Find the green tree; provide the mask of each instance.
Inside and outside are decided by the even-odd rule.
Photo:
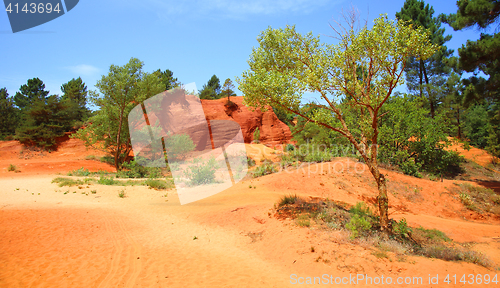
[[[450,74],[451,68],[447,65],[454,50],[450,50],[443,44],[451,39],[451,35],[444,36],[445,29],[441,27],[441,19],[437,17],[433,17],[434,11],[433,7],[425,4],[422,0],[406,0],[400,12],[395,13],[397,18],[412,23],[417,27],[422,27],[430,31],[430,41],[440,47],[433,56],[425,60],[421,58],[411,57],[405,70],[408,88],[412,92],[419,92],[420,97],[422,97],[424,88],[427,92],[427,97],[429,104],[431,117],[434,118],[440,98],[444,97],[439,88],[446,82],[446,78]]]
[[[22,85],[20,88],[20,92],[17,92],[14,97],[14,102],[19,109],[23,110],[30,107],[36,100],[44,101],[47,96],[50,92],[45,90],[45,85],[41,79],[37,78],[32,78],[27,81],[27,84]]]
[[[14,135],[15,131],[18,126],[19,122],[19,112],[14,103],[12,97],[10,97],[6,88],[1,88],[0,91],[0,140],[5,138],[5,137],[10,135]]]
[[[346,16],[349,20],[348,27],[341,27],[337,30],[340,42],[337,46],[321,44],[319,37],[314,37],[312,33],[301,35],[292,27],[288,26],[284,29],[275,29],[269,28],[258,37],[259,47],[254,48],[249,61],[250,69],[242,74],[242,78],[237,81],[248,105],[265,109],[265,105],[277,105],[310,121],[339,133],[352,143],[367,165],[377,184],[379,192],[378,203],[381,229],[389,231],[388,200],[385,176],[380,172],[377,160],[378,144],[378,123],[381,117],[381,108],[392,93],[396,86],[403,83],[402,76],[408,57],[417,56],[426,59],[433,55],[438,46],[429,42],[429,33],[421,27],[414,28],[406,23],[390,21],[385,15],[376,19],[371,30],[365,27],[356,32],[357,17],[354,12]],[[318,111],[311,117],[302,114],[299,107],[304,91],[316,91],[327,105],[317,104]],[[357,114],[358,120],[354,126],[349,127],[345,117],[351,113]]]
[[[85,121],[91,113],[86,106],[87,102],[87,98],[88,94],[87,87],[80,77],[76,79],[74,78],[61,86],[61,91],[63,92],[63,96],[61,98],[62,101],[66,101],[69,108],[68,114],[70,114],[71,120],[76,121]]]
[[[83,140],[87,146],[91,146],[109,153],[113,156],[116,169],[120,170],[123,162],[132,149],[127,120],[128,115],[133,108],[148,98],[164,91],[164,85],[156,73],[149,74],[142,71],[143,63],[139,59],[131,58],[129,62],[123,66],[110,65],[108,74],[104,76],[97,82],[96,86],[99,90],[100,94],[96,91],[90,91],[92,101],[99,109],[95,116],[91,117],[87,126],[83,129],[79,130],[72,136]]]
[[[203,85],[202,89],[200,92],[200,99],[209,99],[207,100],[217,99],[220,97],[221,89],[220,81],[218,77],[214,74],[207,83]]]
[[[230,78],[227,78],[224,83],[220,94],[228,97],[228,102],[230,102],[230,96],[236,96],[236,93],[232,90],[236,88],[235,87],[232,82]]]
[[[16,139],[25,145],[30,146],[36,146],[44,149],[55,148],[56,146],[56,137],[64,136],[65,132],[71,128],[71,119],[68,118],[67,111],[68,107],[64,101],[61,101],[57,95],[52,95],[43,99],[44,100],[39,99],[33,102],[30,107],[25,110],[22,117],[22,123],[16,131]]]
[[[161,80],[161,81],[165,86],[165,90],[170,90],[180,85],[180,83],[177,78],[175,78],[173,77],[173,73],[171,70],[167,69],[164,71],[162,72],[159,68],[158,70],[154,72],[157,73],[159,76]]]
[[[490,125],[487,150],[500,158],[500,123],[500,33],[491,34],[481,33],[479,41],[469,41],[458,50],[459,56],[459,62],[458,67],[468,72],[472,72],[475,74],[468,79],[464,79],[463,82],[466,87],[464,91],[464,99],[467,104],[477,103],[488,107],[488,115]],[[456,2],[458,8],[457,13],[448,15],[442,15],[444,21],[452,26],[454,30],[459,30],[476,27],[484,31],[497,23],[500,15],[500,1],[496,0],[460,0]],[[481,72],[489,77],[486,79],[476,75]]]

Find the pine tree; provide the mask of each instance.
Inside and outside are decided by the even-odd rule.
[[[0,139],[4,139],[7,136],[14,135],[16,129],[19,123],[19,112],[14,103],[13,99],[9,95],[6,88],[2,88],[0,91]]]
[[[230,78],[227,78],[224,83],[220,94],[228,97],[228,104],[230,101],[230,96],[236,96],[236,94],[233,90],[235,87],[232,82]]]
[[[433,7],[420,0],[406,0],[400,12],[396,13],[397,18],[404,21],[408,21],[418,27],[422,27],[430,31],[430,39],[431,43],[442,46],[433,56],[426,60],[418,59],[415,57],[411,57],[405,70],[408,87],[411,93],[418,91],[421,98],[424,94],[424,89],[427,93],[426,96],[429,102],[431,117],[435,117],[438,104],[444,96],[439,88],[445,83],[447,78],[451,72],[451,68],[447,65],[454,50],[450,50],[443,44],[451,39],[450,35],[444,36],[445,29],[441,27],[441,20],[437,17],[433,17],[434,11]]]
[[[20,87],[20,92],[15,93],[14,100],[16,106],[22,110],[29,108],[36,100],[45,101],[45,99],[50,92],[45,90],[45,85],[41,79],[37,78],[32,78],[27,81],[27,84],[25,84]]]

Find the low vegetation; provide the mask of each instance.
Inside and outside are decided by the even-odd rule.
[[[359,244],[367,244],[374,249],[373,255],[379,258],[390,258],[389,252],[394,253],[398,261],[404,261],[406,255],[413,255],[439,259],[447,261],[464,261],[480,265],[488,268],[492,266],[493,262],[481,253],[471,250],[465,245],[452,241],[446,234],[436,229],[428,229],[421,227],[409,227],[404,218],[399,221],[391,220],[390,224],[392,233],[388,234],[381,232],[378,218],[364,202],[359,202],[353,206],[340,202],[314,199],[308,201],[295,195],[286,195],[279,200],[274,209],[274,216],[279,219],[293,219],[299,227],[316,227],[328,230],[344,231],[349,235],[346,241]]]
[[[496,215],[500,215],[500,195],[498,195],[491,189],[467,183],[460,184],[456,184],[452,189],[458,196],[460,200],[467,209],[474,211],[480,214],[487,213],[491,213]]]
[[[7,171],[12,172],[18,173],[21,171],[17,168],[18,167],[12,164],[9,164],[8,168],[7,166]]]

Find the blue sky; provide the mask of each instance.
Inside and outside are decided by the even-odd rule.
[[[92,91],[97,81],[106,74],[111,64],[124,65],[134,56],[144,62],[144,71],[149,72],[159,69],[170,69],[182,83],[195,82],[199,90],[215,73],[222,82],[228,77],[233,80],[248,68],[247,61],[253,47],[257,45],[256,37],[269,26],[276,28],[294,24],[301,33],[311,32],[315,35],[321,35],[323,42],[332,43],[333,39],[325,36],[334,34],[329,25],[335,19],[340,19],[340,11],[354,5],[360,12],[362,18],[371,22],[383,12],[393,19],[402,6],[405,0],[380,1],[376,0],[349,1],[335,0],[276,0],[272,1],[256,0],[235,1],[223,0],[188,1],[152,0],[81,0],[75,8],[63,16],[44,24],[22,32],[12,33],[6,12],[0,12],[1,65],[0,74],[0,87],[6,87],[12,97],[29,78],[39,77],[46,85],[51,94],[61,94],[60,86],[73,78],[81,77]],[[455,51],[469,39],[478,39],[480,32],[474,29],[456,32],[444,24],[447,34],[454,36],[447,46]],[[435,14],[456,12],[455,0],[425,1],[434,7]],[[399,91],[406,91],[402,86]]]

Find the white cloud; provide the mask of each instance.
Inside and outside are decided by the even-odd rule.
[[[68,69],[73,73],[78,75],[79,76],[93,76],[100,72],[99,68],[95,67],[91,65],[84,64],[80,64],[80,65],[65,67]]]

